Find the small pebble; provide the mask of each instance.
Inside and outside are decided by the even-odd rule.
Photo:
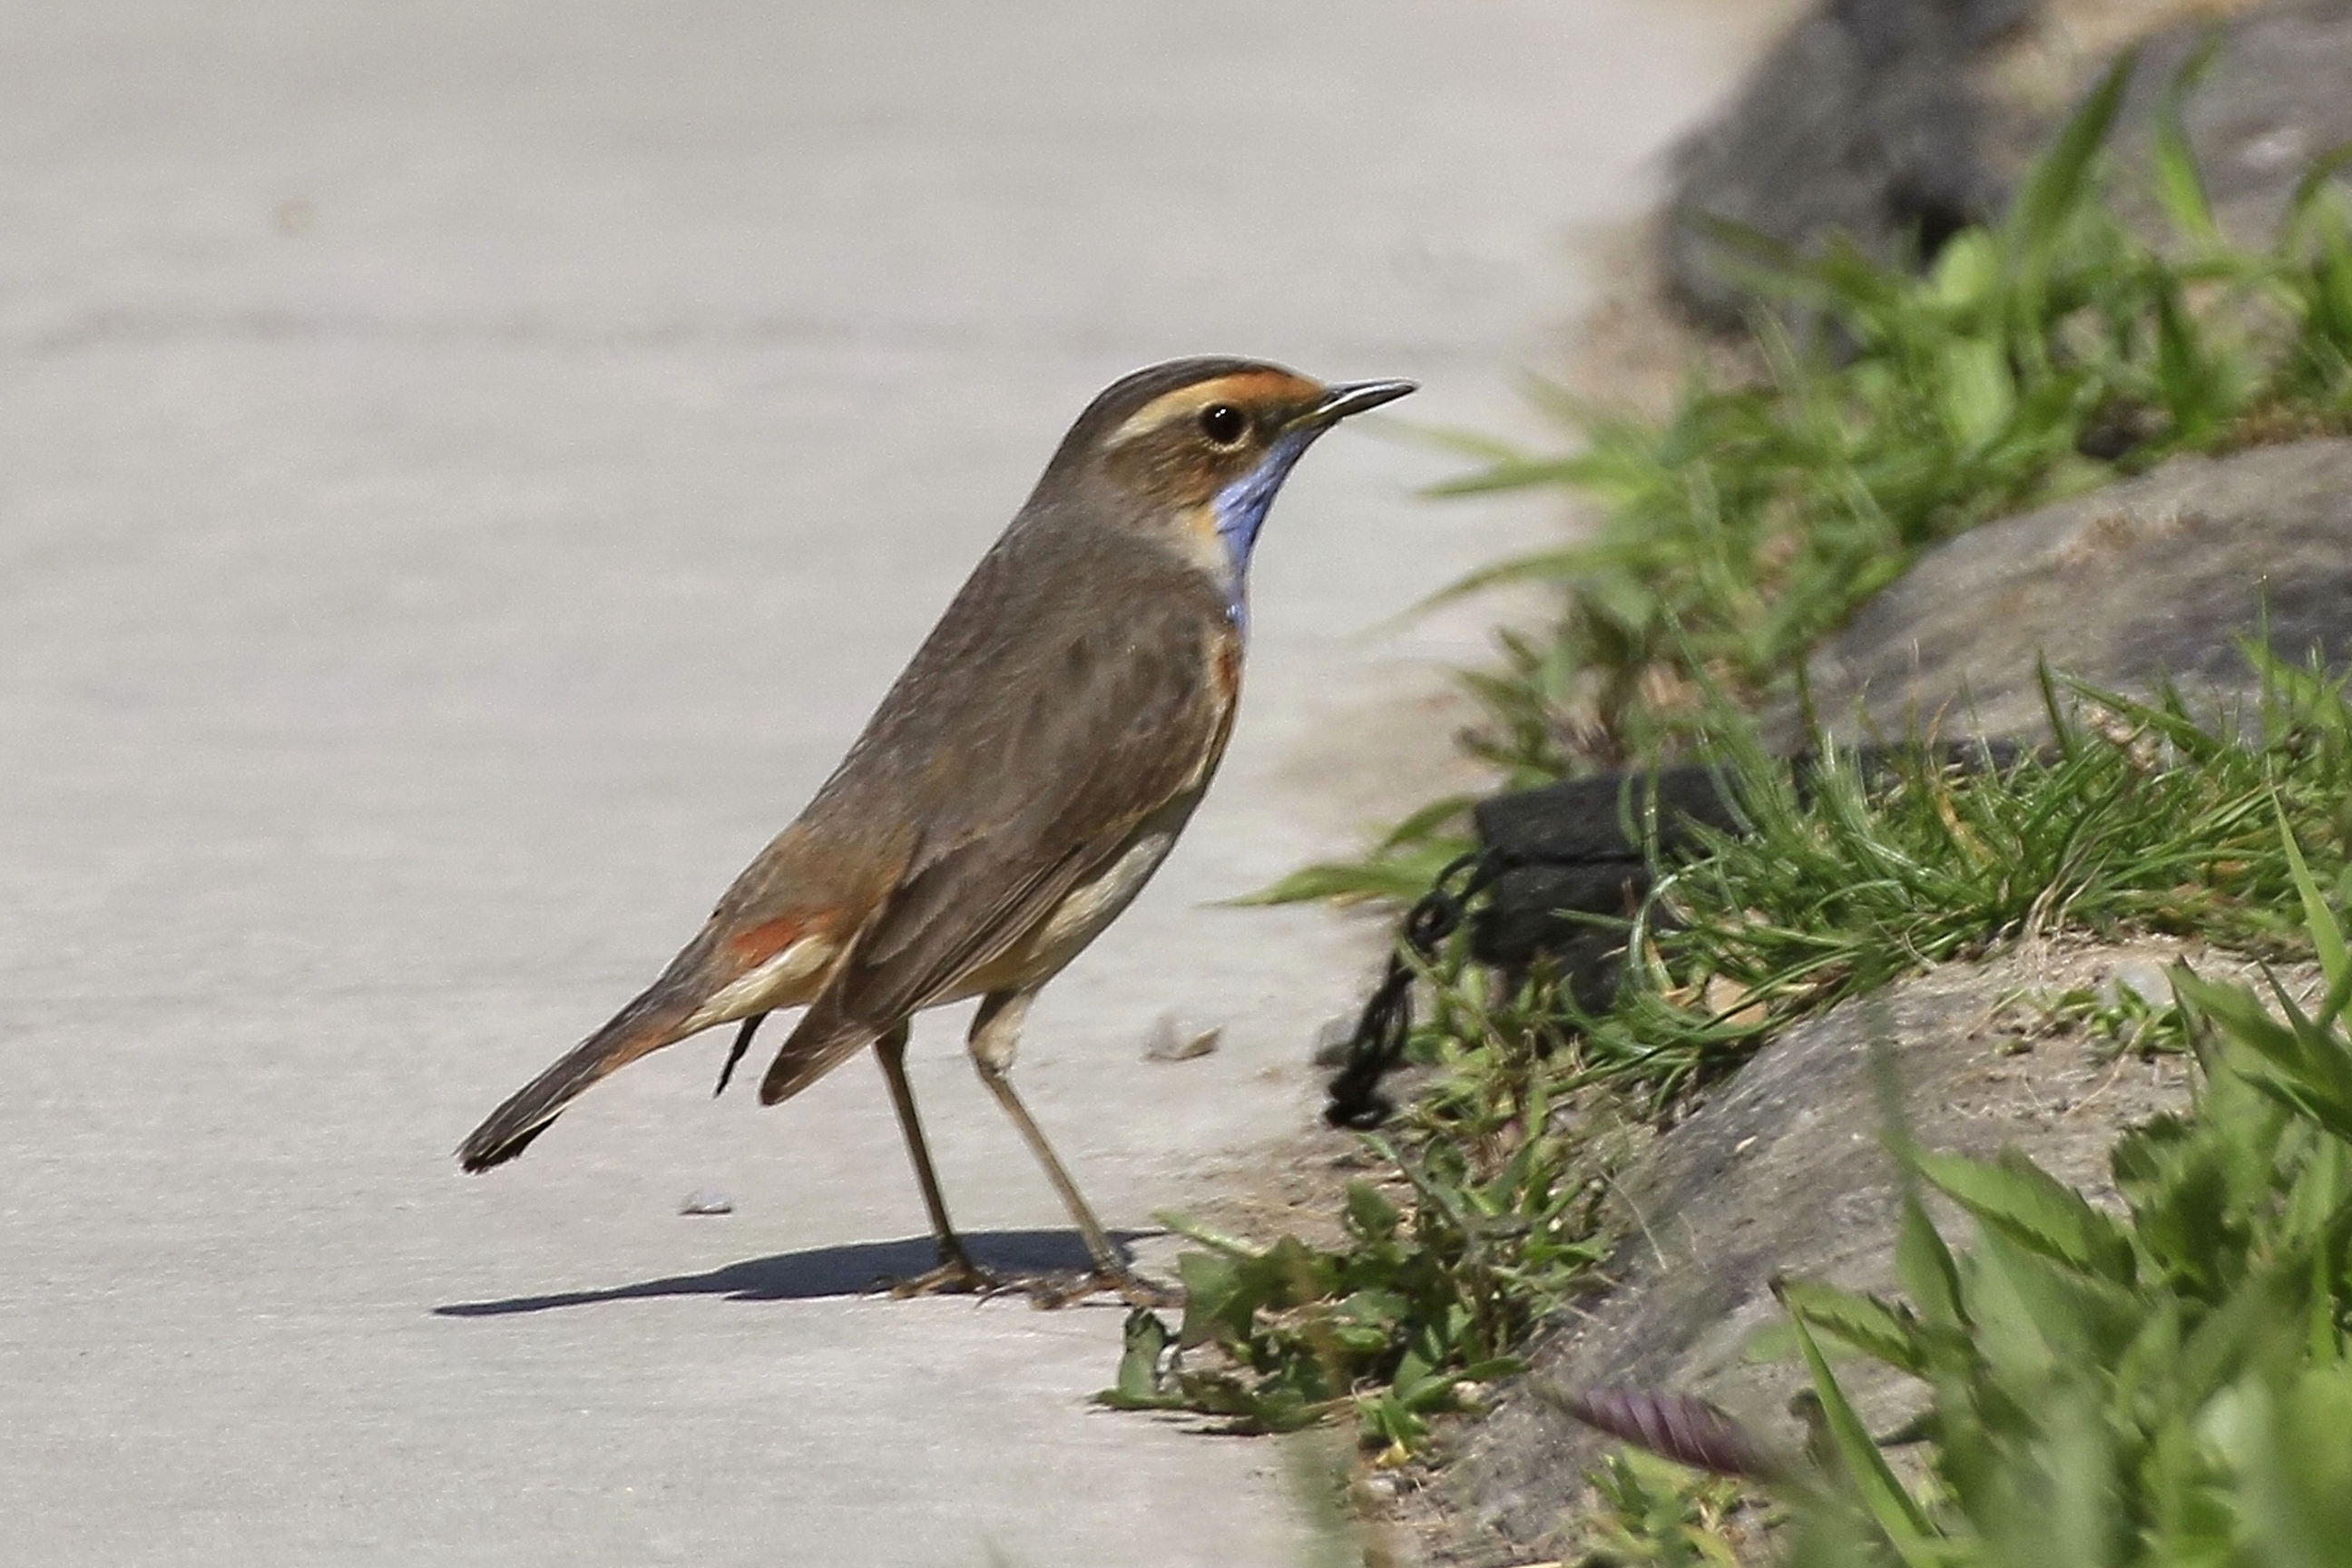
[[[2169,973],[2163,965],[2147,959],[2132,959],[2120,963],[2103,982],[2100,987],[2100,1000],[2105,1006],[2113,1007],[2120,1004],[2123,993],[2127,991],[2150,1007],[2162,1008],[2169,1005],[2173,1000]]]
[[[1357,1023],[1355,1015],[1341,1015],[1328,1020],[1317,1031],[1310,1058],[1312,1065],[1320,1068],[1334,1068],[1345,1064]]]
[[[678,1212],[683,1215],[694,1216],[728,1215],[733,1212],[734,1205],[727,1195],[713,1189],[698,1189],[682,1200]]]
[[[2239,150],[2239,157],[2247,167],[2259,171],[2267,171],[2283,167],[2305,158],[2308,148],[2308,138],[2301,129],[2290,125],[2251,139]]]
[[[1203,1030],[1194,1030],[1171,1013],[1161,1015],[1150,1032],[1144,1050],[1145,1058],[1152,1061],[1173,1062],[1192,1059],[1213,1053],[1221,1043],[1222,1028],[1213,1026]]]

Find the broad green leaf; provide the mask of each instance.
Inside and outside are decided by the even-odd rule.
[[[1171,1337],[1164,1321],[1150,1309],[1137,1308],[1129,1311],[1123,1329],[1124,1347],[1117,1375],[1115,1392],[1121,1400],[1139,1406],[1162,1400],[1159,1378],[1160,1364]]]
[[[1394,1236],[1400,1217],[1398,1209],[1369,1182],[1359,1180],[1349,1183],[1345,1205],[1349,1223],[1359,1236],[1374,1242],[1386,1241]]]
[[[1915,1190],[1906,1189],[1904,1194],[1895,1258],[1897,1278],[1927,1322],[1949,1329],[1965,1325],[1958,1270],[1949,1249],[1929,1218]]]
[[[1811,1325],[1887,1363],[1916,1375],[1925,1372],[1927,1361],[1916,1324],[1908,1313],[1878,1300],[1815,1281],[1790,1279],[1780,1282],[1777,1290],[1787,1310]]]
[[[2295,1033],[2272,1016],[2249,987],[2211,983],[2181,967],[2175,970],[2172,977],[2176,993],[2189,1005],[2215,1023],[2231,1040],[2292,1071],[2300,1071],[2305,1064],[2305,1054]]]
[[[1801,1316],[1790,1318],[1834,1449],[1866,1509],[1898,1557],[1912,1568],[1927,1568],[1938,1561],[1929,1523],[1916,1502],[1891,1468],[1843,1392]]]
[[[2192,1405],[2201,1405],[2284,1337],[2292,1335],[2296,1325],[2295,1292],[2307,1278],[2308,1259],[2292,1251],[2263,1272],[2248,1279],[2218,1308],[2195,1325],[2183,1342],[2177,1372],[2182,1396]]]
[[[2022,1243],[1998,1226],[1985,1225],[1971,1256],[1969,1299],[1978,1330],[1977,1343],[2013,1396],[2030,1403],[2033,1389],[2055,1370],[2118,1354],[2129,1344],[2144,1316],[2142,1297],[2095,1273],[2076,1269]]]
[[[2133,1277],[2132,1248],[2116,1222],[2015,1151],[2005,1150],[1997,1163],[1990,1164],[1922,1149],[1915,1158],[1921,1175],[1987,1225],[1998,1229],[2022,1247],[2097,1278],[2128,1286]]]
[[[2010,421],[2016,405],[2015,385],[2004,344],[1986,337],[1954,337],[1938,350],[1941,363],[1942,413],[1955,440],[1964,447],[1980,447],[1993,439]]]
[[[2352,997],[2352,955],[2348,955],[2343,932],[2311,873],[2281,803],[2273,794],[2272,802],[2284,854],[2303,910],[2315,953],[2327,986],[2329,1001],[2322,1009],[2321,1017],[2330,1017],[2342,1010],[2346,1002],[2338,996]]]
[[[1951,237],[1937,253],[1930,273],[1932,292],[1940,302],[1958,311],[1980,306],[1992,297],[2000,282],[2000,251],[1995,238],[1981,228],[1967,228]]]
[[[1189,1348],[1222,1339],[1241,1340],[1247,1337],[1258,1303],[1242,1289],[1237,1259],[1216,1253],[1186,1252],[1179,1257],[1176,1268],[1186,1295],[1179,1342]]]

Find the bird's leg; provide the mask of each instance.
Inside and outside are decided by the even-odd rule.
[[[970,1033],[969,1047],[978,1074],[1021,1133],[1063,1201],[1095,1263],[1094,1273],[1073,1279],[1041,1279],[1021,1282],[1040,1306],[1061,1306],[1106,1287],[1138,1307],[1168,1307],[1181,1304],[1181,1295],[1139,1276],[1112,1245],[1108,1236],[1010,1083],[1009,1071],[1017,1043],[1018,1029],[1032,995],[1027,993],[995,993],[984,998]]]
[[[950,1218],[920,1124],[905,1064],[911,1026],[903,1019],[876,1043],[877,1054],[887,1079],[933,1230],[940,1260],[935,1268],[915,1278],[890,1281],[891,1294],[901,1297],[944,1292],[992,1292],[1002,1288],[1002,1281],[971,1260]]]

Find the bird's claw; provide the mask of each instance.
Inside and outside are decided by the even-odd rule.
[[[923,1296],[947,1294],[973,1294],[983,1300],[1014,1287],[1015,1282],[982,1268],[966,1258],[950,1258],[922,1274],[909,1278],[883,1279],[876,1282],[894,1299],[902,1300]]]
[[[1175,1308],[1183,1304],[1182,1292],[1153,1282],[1128,1269],[1096,1268],[1079,1271],[1021,1276],[1006,1281],[1004,1289],[1024,1292],[1035,1308],[1046,1310],[1065,1307],[1103,1291],[1114,1292],[1132,1306],[1149,1308]]]
[[[971,1294],[983,1300],[1007,1295],[1024,1295],[1037,1310],[1057,1310],[1105,1290],[1114,1292],[1133,1307],[1174,1308],[1183,1305],[1183,1292],[1157,1283],[1127,1269],[1103,1269],[1001,1275],[966,1258],[950,1258],[919,1276],[881,1282],[894,1300],[941,1294]]]
[[[1150,1309],[1178,1309],[1185,1306],[1186,1295],[1182,1289],[1163,1284],[1145,1278],[1130,1270],[1123,1270],[1106,1282],[1132,1307]]]

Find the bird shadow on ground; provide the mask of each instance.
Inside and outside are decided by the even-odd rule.
[[[921,1275],[937,1262],[936,1244],[928,1236],[894,1241],[829,1247],[746,1260],[707,1271],[600,1289],[437,1306],[432,1311],[439,1317],[494,1317],[650,1298],[715,1295],[743,1301],[797,1300],[866,1294],[887,1289],[889,1281]],[[1072,1273],[1087,1269],[1091,1260],[1081,1237],[1072,1230],[1031,1230],[964,1233],[963,1240],[977,1263],[1003,1274]],[[1160,1232],[1115,1232],[1112,1238],[1123,1249],[1137,1238]]]

